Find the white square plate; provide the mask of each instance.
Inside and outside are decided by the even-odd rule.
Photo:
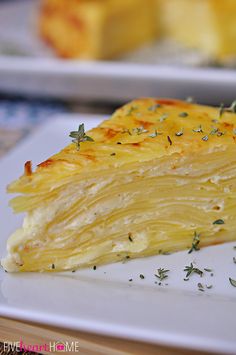
[[[190,255],[185,251],[168,255],[162,255],[99,267],[95,270],[91,269],[62,273],[33,273],[9,274],[0,269],[0,315],[74,329],[92,332],[159,344],[225,353],[236,354],[236,289],[229,282],[229,277],[236,279],[236,266],[233,262],[233,257],[236,257],[235,242],[203,249]],[[37,164],[69,142],[68,133],[84,121],[86,129],[94,127],[103,119],[97,116],[79,115],[74,118],[58,118],[45,125],[0,161],[0,229],[1,233],[0,246],[0,257],[5,255],[6,241],[10,233],[22,223],[22,216],[13,215],[8,205],[9,196],[5,192],[6,185],[21,174],[24,162],[30,160]],[[192,275],[188,281],[184,281],[185,273],[182,269],[191,262],[201,269],[211,268],[214,275],[205,271],[203,277]],[[160,286],[154,274],[159,267],[170,269],[169,278]],[[197,285],[200,281],[204,285],[205,292],[199,291]],[[208,290],[205,285],[214,285]],[[144,279],[140,279],[140,274],[145,275]]]

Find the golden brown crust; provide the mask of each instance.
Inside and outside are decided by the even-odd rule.
[[[85,174],[104,169],[111,169],[127,164],[131,164],[137,161],[149,161],[167,155],[178,154],[182,156],[190,155],[202,151],[212,151],[226,148],[231,145],[236,149],[235,140],[236,114],[227,110],[220,114],[219,108],[208,107],[173,99],[140,98],[131,102],[117,110],[110,119],[106,120],[97,127],[86,133],[93,138],[95,142],[81,142],[79,152],[74,143],[70,144],[61,151],[40,164],[32,175],[32,187],[21,179],[11,185],[9,190],[20,192],[26,188],[30,190],[46,178],[48,183],[56,177],[61,180],[67,176]],[[65,131],[65,135],[70,134]]]
[[[31,161],[27,161],[24,166],[24,175],[27,176],[31,176],[32,174],[32,163]]]

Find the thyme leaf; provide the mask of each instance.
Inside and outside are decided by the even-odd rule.
[[[224,105],[225,104],[221,103],[219,109],[219,117],[221,118],[225,110]]]
[[[155,133],[150,134],[149,137],[154,138],[158,136],[158,135],[162,135],[163,134],[159,132],[158,133],[156,129],[154,132]]]
[[[146,133],[149,131],[145,129],[144,128],[142,125],[141,127],[133,128],[132,132],[135,134],[139,135],[145,133]]]
[[[162,106],[159,104],[155,104],[151,106],[148,108],[148,111],[155,112],[157,108],[160,108]]]
[[[195,230],[194,235],[191,248],[188,252],[188,254],[192,253],[193,251],[197,251],[201,249],[198,246],[200,242],[200,233],[197,233]]]
[[[216,220],[213,222],[213,225],[220,225],[225,224],[224,220],[220,219]]]
[[[231,107],[224,107],[224,104],[221,103],[219,110],[219,117],[223,117],[221,116],[225,113],[224,112],[236,113],[236,100],[234,100],[230,106]]]
[[[211,132],[210,131],[210,135],[214,135],[218,133],[219,131],[219,129],[217,128],[213,128]]]
[[[229,277],[229,281],[232,286],[235,287],[236,287],[236,280],[233,279]]]
[[[178,136],[178,137],[183,135],[183,127],[182,129],[174,134],[177,136]]]
[[[161,115],[160,119],[158,120],[161,122],[165,121],[167,119],[169,115],[165,113],[166,114]]]
[[[179,112],[179,117],[183,117],[184,118],[188,116],[189,114],[186,112],[181,112],[180,114]]]
[[[227,110],[228,111],[234,113],[236,113],[236,100],[234,100],[231,105]]]
[[[70,137],[74,139],[71,141],[77,145],[77,149],[80,150],[80,143],[83,142],[88,141],[93,142],[94,140],[90,137],[85,134],[84,125],[85,124],[82,124],[78,126],[78,131],[74,131],[70,132]]]
[[[203,269],[207,272],[212,272],[212,269],[206,268]]]
[[[206,134],[203,138],[202,136],[202,140],[204,141],[208,141],[209,138]]]
[[[126,116],[130,116],[132,113],[133,115],[133,113],[137,108],[138,107],[131,106],[128,110],[126,114]]]
[[[195,129],[193,129],[193,132],[199,133],[203,133],[202,127],[200,124],[199,127]]]

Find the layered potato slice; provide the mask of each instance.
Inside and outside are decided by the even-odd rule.
[[[8,272],[23,271],[56,271],[69,270],[119,261],[129,258],[135,258],[216,244],[236,240],[236,122],[235,105],[228,109],[208,107],[177,100],[145,98],[135,100],[117,110],[110,119],[86,133],[94,142],[89,141],[81,142],[79,151],[76,144],[72,143],[60,152],[39,165],[35,172],[31,171],[30,164],[26,163],[25,174],[8,187],[8,192],[21,194],[10,202],[15,212],[26,212],[23,226],[10,237],[7,244],[8,254],[2,261],[3,266]]]
[[[153,40],[156,35],[155,12],[155,0],[70,0],[43,0],[39,20],[39,30],[41,35],[51,46],[60,57],[67,58],[94,59],[109,59],[127,52],[131,51],[142,44]]]
[[[223,1],[217,0],[167,0],[156,0],[161,8],[162,15],[160,18],[165,35],[182,43],[185,45],[199,49],[214,58],[224,60],[231,59],[235,59],[236,51],[236,31],[235,22],[236,0],[227,0]]]

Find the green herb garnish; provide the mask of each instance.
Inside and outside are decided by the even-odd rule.
[[[155,112],[157,108],[160,108],[162,106],[159,104],[155,104],[151,106],[148,108],[148,111]]]
[[[202,140],[204,141],[208,141],[209,138],[206,134],[203,138],[202,136]]]
[[[83,142],[88,141],[93,142],[94,140],[90,137],[85,134],[84,128],[84,124],[82,124],[78,126],[78,131],[74,131],[70,132],[70,137],[73,138],[72,142],[76,144],[78,151],[80,148],[80,143]]]
[[[138,135],[145,133],[146,133],[149,131],[145,129],[144,128],[142,125],[141,127],[133,128],[132,132],[137,134]]]
[[[148,137],[154,138],[158,136],[158,135],[162,135],[163,134],[156,131],[158,130],[155,130],[154,133],[150,134]]]
[[[183,135],[183,129],[181,129],[181,131],[175,133],[176,137],[177,135],[178,137]]]
[[[229,281],[232,286],[236,287],[236,280],[235,280],[231,278],[229,278]]]
[[[184,271],[188,273],[186,273],[186,278],[187,278],[194,273],[195,273],[201,276],[202,278],[203,274],[203,273],[204,272],[199,269],[193,266],[193,263],[191,263],[190,266],[185,266],[185,267]]]
[[[227,110],[229,112],[236,113],[236,100],[234,100],[231,105]]]
[[[219,110],[219,117],[223,117],[221,116],[225,113],[224,112],[236,113],[236,100],[234,100],[230,106],[231,107],[226,108],[228,107],[225,108],[223,103],[221,103]]]
[[[183,117],[183,118],[188,116],[189,114],[186,112],[181,112],[179,115],[179,117]]]
[[[221,118],[223,114],[225,109],[224,110],[224,105],[225,104],[221,103],[219,109],[219,117]]]
[[[162,281],[167,278],[168,278],[168,277],[167,273],[171,270],[163,269],[165,268],[161,268],[157,269],[157,274],[155,274],[156,277],[161,281]]]
[[[193,252],[193,251],[197,251],[201,249],[198,246],[200,242],[200,233],[197,233],[195,230],[193,240],[191,248],[188,252],[189,254]]]
[[[161,115],[161,116],[159,120],[161,122],[165,121],[168,117],[170,115],[166,114],[165,114]]]
[[[213,222],[213,225],[220,225],[225,224],[224,220],[220,219],[216,220]]]
[[[129,129],[122,129],[124,130],[120,133],[128,133],[129,135],[133,135],[132,134]]]
[[[127,112],[126,115],[128,116],[132,114],[137,108],[133,106],[131,106]]]
[[[206,268],[203,269],[207,272],[212,272],[212,269]]]
[[[217,129],[219,128],[213,128],[211,132],[209,133],[212,135],[213,135],[217,134],[219,130]]]
[[[200,124],[199,127],[195,129],[193,129],[193,132],[199,133],[203,133],[202,127]]]

